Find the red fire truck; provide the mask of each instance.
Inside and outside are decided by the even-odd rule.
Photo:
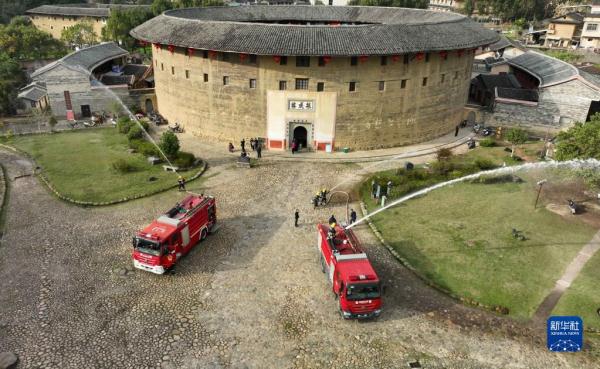
[[[339,302],[340,313],[345,319],[356,318],[361,319],[378,317],[381,312],[382,301],[380,291],[380,281],[352,230],[347,230],[339,226],[332,227],[322,224],[318,224],[318,247],[320,254],[322,270],[326,275]]]
[[[216,206],[214,197],[201,195],[190,195],[152,223],[137,233],[133,240],[133,263],[136,268],[152,272],[158,274],[162,274],[173,267],[180,258],[185,255],[200,241],[204,240],[210,232],[214,230],[216,223]]]

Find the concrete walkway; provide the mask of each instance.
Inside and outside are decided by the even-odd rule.
[[[600,248],[600,231],[594,235],[591,241],[582,248],[566,269],[565,273],[562,276],[556,283],[554,288],[545,298],[538,308],[533,317],[534,321],[541,323],[545,322],[550,315],[560,299],[562,295],[576,278],[581,270],[587,262]]]
[[[351,162],[355,163],[383,161],[384,160],[418,157],[433,154],[442,147],[453,148],[465,144],[467,140],[474,136],[471,127],[460,129],[458,136],[454,137],[454,132],[424,143],[384,149],[361,151],[354,151],[347,153],[338,151],[330,153],[320,152],[302,152],[293,154],[288,150],[284,151],[274,150],[262,150],[262,160],[334,163]],[[226,147],[228,143],[200,138],[186,133],[178,135],[184,149],[196,153],[200,156],[203,150],[220,151],[225,155],[233,158],[239,156],[240,150],[240,142],[232,142],[237,149],[233,153],[229,153]],[[246,147],[251,157],[256,157],[256,154],[249,149],[250,144],[247,140]],[[166,128],[161,127],[159,133]]]

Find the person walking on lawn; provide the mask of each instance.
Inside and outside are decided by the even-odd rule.
[[[298,227],[299,214],[299,210],[297,209],[296,209],[294,214],[295,224],[294,222],[295,227]]]

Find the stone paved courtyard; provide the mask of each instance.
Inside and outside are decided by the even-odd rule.
[[[158,276],[131,269],[131,235],[183,196],[173,191],[149,198],[107,208],[81,208],[64,203],[51,196],[35,177],[27,176],[13,180],[5,233],[0,248],[0,351],[12,351],[20,357],[20,368],[408,368],[408,362],[418,360],[427,368],[595,368],[597,363],[585,355],[556,355],[546,351],[543,327],[535,327],[464,306],[431,289],[400,265],[380,246],[365,224],[355,228],[386,287],[383,315],[375,322],[344,321],[338,315],[334,298],[318,263],[314,223],[333,214],[342,219],[344,206],[313,211],[309,199],[318,186],[332,186],[346,178],[356,178],[357,165],[274,162],[264,162],[254,170],[236,169],[230,156],[209,150],[199,153],[212,165],[201,190],[217,197],[220,229],[181,261],[174,275]],[[10,178],[32,171],[29,163],[14,155],[0,150],[0,160],[6,165]],[[301,227],[293,228],[293,209],[300,208]]]

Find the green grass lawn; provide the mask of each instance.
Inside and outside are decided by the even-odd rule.
[[[576,315],[581,316],[584,322],[584,327],[588,327],[600,329],[600,317],[596,312],[600,305],[600,295],[599,291],[600,279],[599,275],[600,267],[600,253],[596,253],[588,262],[584,267],[578,276],[561,298],[553,312],[554,315]]]
[[[534,211],[535,192],[533,184],[524,183],[478,184],[460,184],[434,191],[423,197],[409,201],[375,216],[373,220],[387,242],[428,278],[446,289],[484,304],[508,307],[512,316],[520,318],[530,317],[581,247],[590,240],[596,230],[575,220],[567,220],[541,207]],[[511,232],[512,227],[523,231],[528,240],[520,241],[513,239]],[[367,191],[362,190],[362,196],[370,211],[376,209]]]
[[[127,139],[125,135],[118,133],[116,129],[105,128],[101,129],[80,130],[61,133],[15,137],[7,143],[29,153],[43,169],[45,174],[55,188],[64,195],[77,200],[83,201],[102,202],[120,199],[133,195],[147,193],[164,187],[171,184],[176,184],[177,177],[172,173],[165,172],[160,164],[153,166],[147,163],[146,158],[140,154],[131,154],[127,152]],[[125,159],[137,169],[133,172],[121,174],[110,166],[116,159]],[[156,177],[157,181],[149,182],[149,177]]]
[[[465,154],[459,156],[463,162],[472,162],[477,159],[485,159],[490,160],[499,166],[504,162],[508,165],[516,165],[525,163],[523,162],[519,162],[511,159],[510,152],[505,151],[505,148],[510,148],[510,145],[502,146],[502,142],[496,141],[499,146],[489,147],[477,147],[476,149],[470,150]],[[536,157],[538,151],[544,150],[544,143],[539,141],[532,141],[518,146],[517,150],[517,154],[523,154],[532,157]]]

